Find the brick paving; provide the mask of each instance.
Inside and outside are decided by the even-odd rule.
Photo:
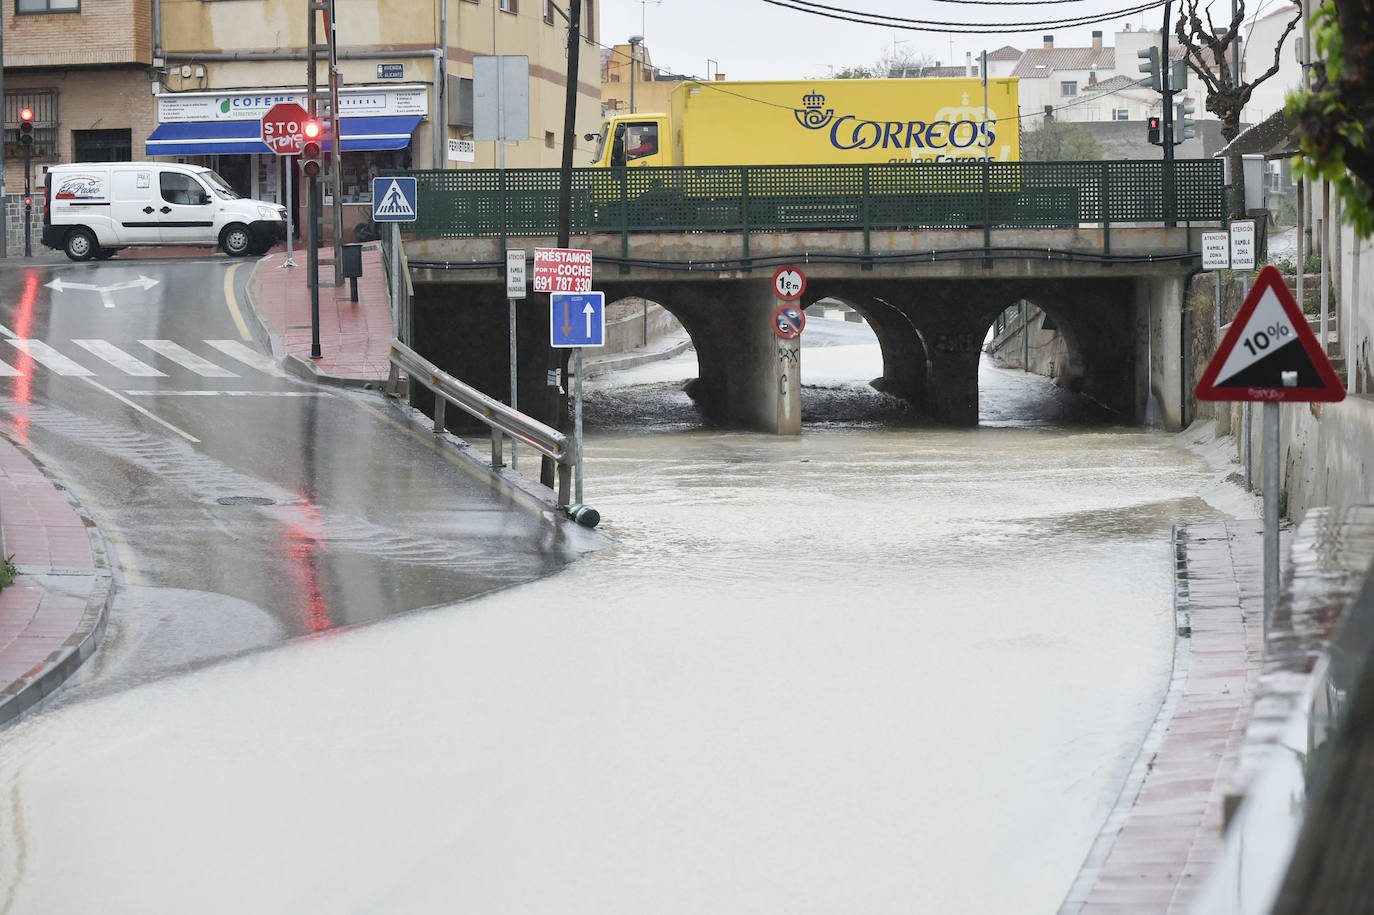
[[[57,688],[95,649],[104,630],[106,604],[111,593],[110,576],[98,546],[76,508],[17,446],[0,438],[0,530],[5,556],[11,557],[19,573],[14,582],[0,591],[0,724],[11,720]]]
[[[294,252],[294,267],[286,267],[287,253],[280,247],[257,263],[252,281],[252,299],[261,321],[275,337],[283,355],[298,360],[297,365],[313,366],[313,374],[362,382],[384,381],[389,373],[389,354],[393,331],[390,297],[379,243],[362,245],[363,274],[358,280],[358,303],[352,301],[350,280],[338,287],[332,286],[333,266],[321,266],[319,295],[321,359],[311,359],[313,337],[310,293],[307,283],[307,254],[299,249]],[[332,248],[320,248],[321,259],[332,255]]]
[[[1231,521],[1189,525],[1176,532],[1176,622],[1181,633],[1190,633],[1176,644],[1174,676],[1162,710],[1145,741],[1119,800],[1060,911],[1062,915],[1119,915],[1123,913],[1186,913],[1201,891],[1222,848],[1224,818],[1262,668],[1263,652],[1263,527],[1260,521]]]

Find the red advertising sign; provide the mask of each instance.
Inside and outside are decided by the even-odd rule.
[[[274,104],[261,119],[261,136],[264,143],[277,155],[300,155],[304,144],[303,124],[310,119],[308,113],[302,105],[292,102]]]
[[[533,288],[534,292],[591,292],[592,274],[592,251],[581,249],[537,248],[534,255]]]

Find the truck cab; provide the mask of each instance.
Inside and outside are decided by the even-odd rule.
[[[592,163],[592,167],[641,166],[669,166],[674,164],[668,116],[664,114],[616,115],[605,121],[597,140],[597,146]]]

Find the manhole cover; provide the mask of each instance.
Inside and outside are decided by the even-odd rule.
[[[218,503],[224,505],[252,505],[263,506],[275,504],[275,500],[267,497],[251,496],[227,496],[216,499]]]

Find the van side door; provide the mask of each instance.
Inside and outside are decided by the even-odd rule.
[[[101,239],[102,243],[135,244],[157,244],[161,239],[160,230],[162,214],[157,211],[162,204],[155,185],[156,169],[149,167],[113,167],[111,178],[111,229],[114,239]],[[103,234],[97,229],[97,237]]]
[[[174,171],[161,171],[158,175],[158,188],[161,199],[159,206],[161,240],[166,243],[214,246],[217,242],[215,227],[215,214],[217,207],[214,197],[204,185],[192,175]]]

